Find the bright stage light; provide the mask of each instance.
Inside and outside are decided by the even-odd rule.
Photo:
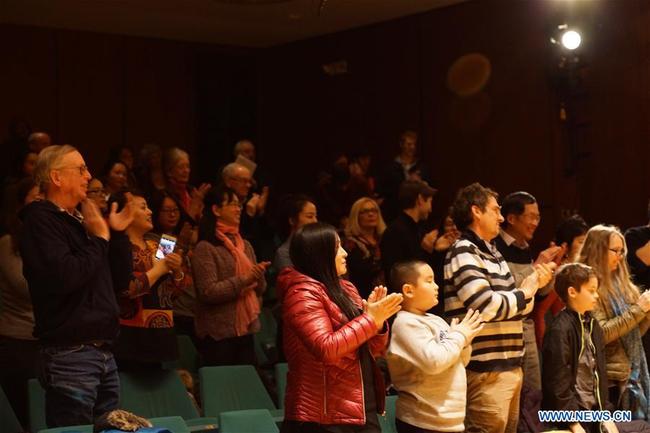
[[[564,47],[569,50],[573,50],[579,47],[581,43],[581,37],[579,33],[573,30],[569,30],[564,33],[561,37],[561,42]]]

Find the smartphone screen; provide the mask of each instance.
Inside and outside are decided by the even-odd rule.
[[[164,259],[165,256],[173,252],[176,244],[176,238],[172,236],[166,235],[162,235],[156,253],[156,259]]]

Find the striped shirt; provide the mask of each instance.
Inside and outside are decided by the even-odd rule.
[[[456,317],[463,319],[469,307],[480,311],[485,323],[483,329],[472,341],[472,355],[467,369],[479,372],[510,370],[521,365],[524,351],[522,318],[532,311],[533,303],[531,299],[526,299],[522,290],[516,288],[514,279],[504,258],[493,245],[482,240],[472,230],[467,230],[449,250],[446,257],[444,267],[445,313],[449,319]]]

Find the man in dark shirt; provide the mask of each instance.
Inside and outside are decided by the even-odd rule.
[[[46,421],[49,427],[89,424],[104,413],[117,408],[119,400],[119,378],[110,345],[117,336],[119,329],[119,311],[114,292],[108,251],[119,239],[110,245],[111,233],[110,228],[123,231],[132,219],[131,205],[118,215],[113,208],[107,224],[94,202],[86,199],[86,192],[91,176],[81,154],[72,145],[48,146],[39,155],[34,174],[45,200],[33,202],[20,213],[24,223],[20,246],[24,275],[28,283],[34,309],[35,325],[34,334],[40,341],[41,382],[45,389]],[[117,255],[129,257],[128,238],[124,249]],[[76,209],[81,203],[81,213]]]
[[[625,239],[628,251],[627,258],[632,278],[634,283],[643,289],[650,289],[650,223],[643,226],[630,228],[625,233]],[[650,201],[648,204],[648,218],[650,221]]]
[[[388,226],[383,235],[380,245],[384,275],[390,275],[390,270],[395,263],[407,260],[419,260],[428,261],[429,255],[433,250],[433,245],[437,236],[437,230],[424,234],[420,228],[419,223],[426,220],[431,212],[432,198],[436,191],[425,183],[420,181],[404,181],[400,187],[398,195],[401,212],[393,222]],[[399,288],[391,288],[391,290],[402,290]]]

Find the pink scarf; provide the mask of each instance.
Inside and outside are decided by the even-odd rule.
[[[252,269],[253,265],[248,257],[245,253],[245,246],[244,241],[239,233],[238,227],[229,226],[217,221],[215,236],[224,243],[223,244],[233,257],[235,261],[235,270],[237,276],[242,276]],[[254,282],[243,290],[236,303],[236,313],[235,326],[236,334],[239,336],[248,334],[250,325],[256,320],[260,312],[260,304],[255,289],[259,283]],[[231,240],[226,234],[233,236],[234,244]]]

